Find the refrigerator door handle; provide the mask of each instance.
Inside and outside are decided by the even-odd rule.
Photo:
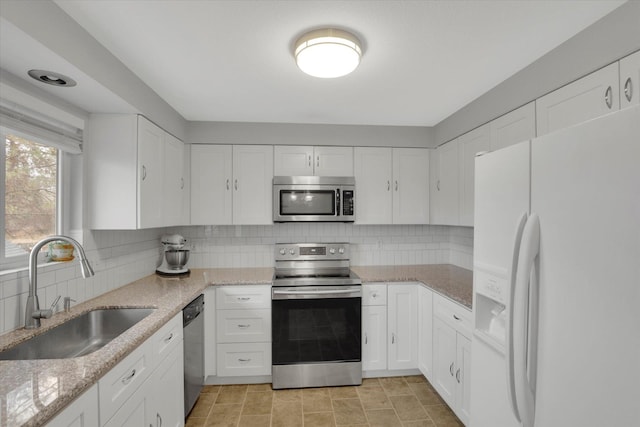
[[[514,331],[513,326],[513,322],[514,314],[513,310],[514,304],[514,291],[523,230],[527,221],[528,216],[528,212],[523,212],[518,220],[515,231],[512,255],[512,260],[509,275],[509,296],[510,300],[508,306],[508,318],[506,334],[506,347],[508,394],[510,404],[514,415],[518,422],[522,422],[518,409],[515,388],[514,368],[513,335]]]
[[[533,427],[535,415],[535,391],[533,387],[533,382],[528,375],[529,371],[535,375],[535,347],[536,338],[532,335],[536,333],[537,315],[536,299],[537,291],[536,286],[532,277],[540,248],[540,228],[538,216],[533,212],[523,228],[517,266],[515,283],[512,295],[511,314],[511,330],[509,351],[513,365],[513,378],[512,383],[514,387],[515,401],[523,427]]]

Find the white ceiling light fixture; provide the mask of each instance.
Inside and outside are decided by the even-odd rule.
[[[328,28],[310,31],[299,38],[295,45],[295,57],[297,65],[305,73],[315,77],[324,78],[335,78],[349,74],[358,67],[362,54],[361,44],[357,37],[347,31]]]

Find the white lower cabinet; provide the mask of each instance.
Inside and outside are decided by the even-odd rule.
[[[259,376],[271,375],[271,286],[224,286],[215,288],[215,309],[216,353],[215,357],[216,367],[215,373],[218,377]],[[213,329],[209,324],[204,330]]]
[[[362,362],[364,371],[400,370],[418,369],[418,288],[421,286],[417,283],[395,283],[387,285],[386,283],[363,284],[362,333]]]
[[[433,324],[433,377],[432,384],[447,404],[451,407],[458,417],[465,425],[469,423],[470,395],[470,358],[471,354],[470,331],[471,314],[469,310],[438,295],[434,295],[433,302],[434,313]]]
[[[100,425],[107,427],[124,426],[149,426],[154,427],[167,426],[178,427],[184,425],[183,357],[182,312],[177,315],[100,379],[98,383],[100,412]]]
[[[418,367],[420,371],[428,380],[432,380],[433,374],[433,293],[434,292],[424,286],[418,286]]]
[[[99,425],[98,394],[98,386],[95,384],[81,395],[73,402],[46,424],[47,427],[91,427]]]

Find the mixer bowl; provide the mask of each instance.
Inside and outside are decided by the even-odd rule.
[[[171,249],[164,252],[168,266],[172,270],[182,270],[187,263],[189,259],[189,249]]]

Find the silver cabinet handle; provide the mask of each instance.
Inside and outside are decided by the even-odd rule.
[[[613,100],[612,97],[612,88],[613,87],[609,86],[606,91],[605,94],[605,102],[608,108],[611,109],[612,107]]]
[[[456,374],[456,379],[459,384],[460,382],[460,369],[457,369]]]
[[[251,299],[250,297],[237,297],[237,300],[240,301],[247,301]]]
[[[436,185],[437,189],[437,191],[440,191],[440,180],[438,180]]]
[[[157,413],[157,427],[162,427],[162,419],[159,413]]]
[[[237,327],[242,328],[246,328],[250,327],[250,324],[238,324]]]
[[[631,101],[633,93],[633,89],[631,77],[628,77],[626,81],[624,87],[624,92],[625,96],[628,101]]]
[[[453,314],[453,318],[458,321],[461,320],[457,315]]]
[[[395,191],[398,191],[398,182],[396,179],[395,184]]]
[[[181,189],[184,189],[184,178],[181,178]]]
[[[392,338],[391,343],[394,344],[395,342],[395,333],[392,333]]]
[[[173,333],[170,333],[169,336],[164,339],[164,342],[167,343],[171,341],[173,337]]]
[[[365,345],[368,344],[368,337],[366,333],[365,334],[364,341]]]
[[[454,362],[452,362],[450,366],[450,372],[451,376],[454,376],[453,368],[454,366]]]
[[[228,178],[226,181],[226,189],[229,190],[230,188],[230,181]]]
[[[236,192],[238,189],[238,181],[236,178],[234,181],[234,185]]]
[[[123,384],[128,384],[135,375],[136,374],[136,370],[134,368],[129,375],[121,380]]]
[[[372,298],[377,298],[378,297],[377,292],[376,294],[375,292],[371,294]]]
[[[143,165],[142,168],[142,178],[143,182],[145,180],[147,175],[146,166]]]
[[[248,359],[238,358],[237,360],[242,363],[245,363],[251,361],[251,360],[249,357]]]
[[[319,167],[320,165],[320,156],[318,155],[316,159],[316,167]]]
[[[310,154],[308,157],[308,166],[311,167],[312,165],[312,157]]]
[[[387,184],[387,191],[391,190],[390,189],[390,182],[388,179]]]

